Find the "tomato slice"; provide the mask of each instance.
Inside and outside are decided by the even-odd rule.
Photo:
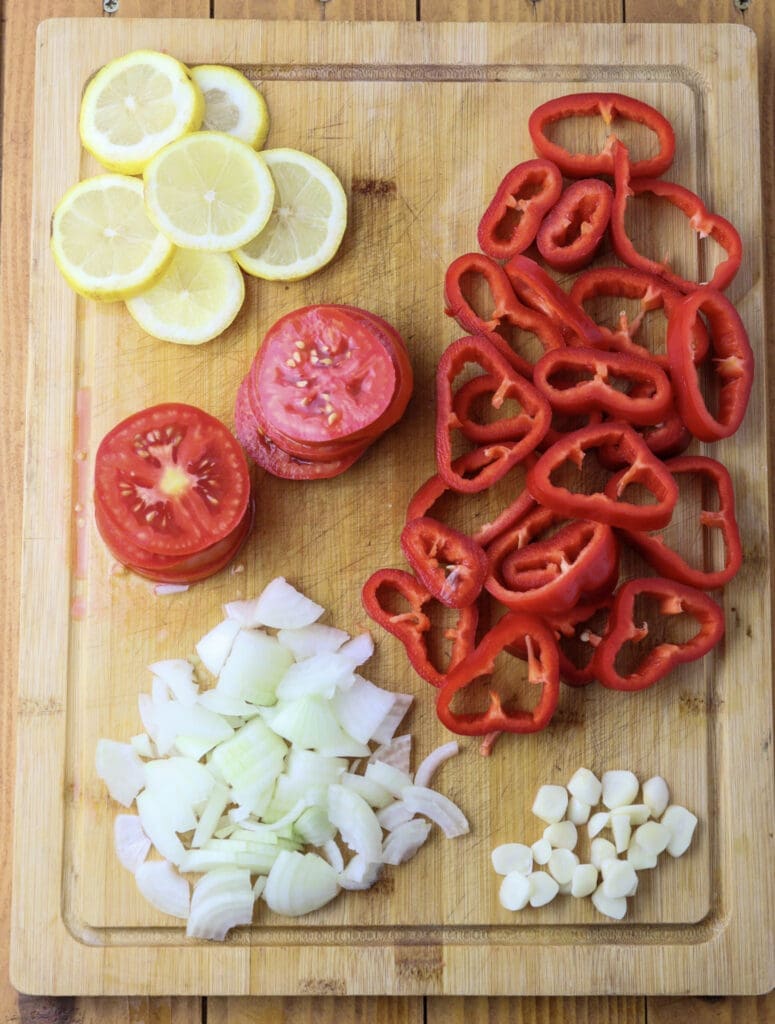
[[[369,323],[340,306],[321,305],[302,308],[285,315],[268,330],[256,359],[256,386],[266,418],[279,434],[301,442],[327,443],[344,438],[355,440],[362,432],[372,437],[371,430],[390,405],[396,390],[397,375],[393,360]]]
[[[236,439],[219,420],[194,406],[169,402],[143,410],[118,423],[102,440],[95,458],[95,505],[100,507],[103,521],[111,524],[118,533],[143,552],[178,559],[204,551],[232,535],[243,519],[250,499],[250,479],[245,455]]]
[[[357,452],[323,461],[306,459],[291,455],[266,435],[259,425],[250,400],[248,387],[249,383],[246,377],[238,390],[235,411],[235,427],[237,435],[246,452],[260,467],[275,476],[291,480],[331,479],[349,469],[369,445],[365,443]]]
[[[95,519],[98,530],[106,546],[117,560],[133,572],[156,582],[192,584],[217,573],[233,559],[249,534],[254,518],[254,504],[251,500],[242,520],[229,536],[202,551],[181,559],[149,554],[133,544],[128,538],[117,533],[116,529],[105,517],[99,505],[95,505]]]

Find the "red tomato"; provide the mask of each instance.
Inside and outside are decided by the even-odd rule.
[[[300,442],[329,443],[346,438],[352,440],[361,435],[371,439],[374,425],[389,407],[395,393],[397,376],[393,360],[369,323],[340,306],[311,306],[287,314],[274,324],[266,334],[256,360],[256,385],[265,417],[280,435]]]
[[[196,407],[177,403],[158,405],[132,415],[113,428],[100,443],[95,460],[95,500],[105,532],[111,535],[111,549],[121,561],[122,537],[129,549],[128,563],[140,561],[130,556],[139,549],[147,555],[165,556],[174,562],[206,552],[221,541],[230,542],[242,525],[250,500],[250,478],[245,456],[236,439],[220,421]]]

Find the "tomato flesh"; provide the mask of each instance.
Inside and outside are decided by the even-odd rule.
[[[250,481],[246,458],[236,439],[220,421],[196,407],[178,403],[166,403],[135,413],[114,427],[101,442],[95,460],[95,505],[100,507],[102,523],[112,525],[116,533],[147,554],[164,556],[175,561],[200,552],[231,536],[243,520],[250,498]]]
[[[267,333],[257,356],[256,383],[266,418],[279,433],[297,441],[327,443],[368,431],[389,406],[396,388],[396,370],[391,356],[367,324],[339,306],[311,306],[288,314],[275,323]]]

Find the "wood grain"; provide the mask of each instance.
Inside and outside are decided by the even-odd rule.
[[[573,22],[615,22],[623,20],[623,0],[419,0],[419,20],[431,22],[455,21],[542,22],[568,23]]]
[[[423,1024],[423,998],[343,998],[334,996],[322,999],[310,997],[280,998],[223,998],[211,997],[208,1001],[208,1024],[293,1024]]]
[[[319,20],[373,20],[386,21],[415,19],[415,0],[214,0],[214,17],[219,18],[249,18],[266,20],[279,19]]]
[[[582,998],[530,998],[482,998],[460,997],[456,999],[429,997],[426,1002],[426,1024],[552,1024],[557,1021],[566,1024],[642,1024],[645,1020],[643,999],[634,997]]]

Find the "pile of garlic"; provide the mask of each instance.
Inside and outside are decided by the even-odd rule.
[[[697,823],[697,817],[681,805],[670,804],[669,788],[663,778],[655,775],[640,786],[637,776],[629,770],[606,771],[600,781],[590,769],[579,768],[565,786],[547,784],[540,786],[531,810],[546,825],[542,837],[530,846],[520,843],[506,843],[492,850],[492,864],[497,873],[504,876],[498,896],[503,908],[514,911],[548,904],[559,892],[579,898],[590,896],[598,912],[620,921],[627,913],[627,901],[638,889],[638,871],[655,868],[663,851],[678,858],[689,848]],[[586,825],[590,842],[589,862],[583,864],[576,852],[580,826]],[[600,835],[607,830],[612,838]]]

